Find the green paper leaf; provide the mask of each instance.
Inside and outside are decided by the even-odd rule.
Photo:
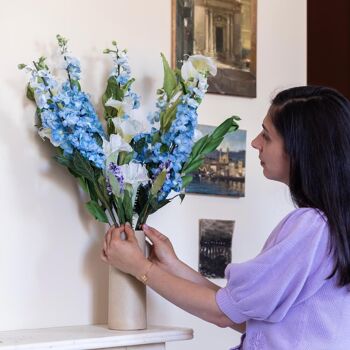
[[[93,137],[97,144],[101,147],[103,147],[103,140],[101,135],[97,133],[95,133],[94,132]]]
[[[217,139],[210,139],[210,142],[207,143],[201,151],[201,156],[204,156],[214,151],[219,147],[222,142],[224,138],[225,137],[221,137]]]
[[[34,91],[34,89],[30,87],[29,83],[28,83],[26,91],[26,97],[30,100],[35,102]]]
[[[35,125],[38,129],[42,128],[42,123],[41,112],[39,108],[36,108],[35,117]]]
[[[79,92],[80,90],[81,92],[81,87],[79,81],[77,80],[71,80],[71,86],[73,87],[77,87]]]
[[[99,201],[99,197],[96,191],[94,184],[90,181],[86,180],[86,182],[88,186],[90,199],[95,201],[97,202]]]
[[[108,78],[106,90],[103,96],[102,97],[103,104],[104,106],[108,99],[112,98],[116,100],[122,101],[124,97],[124,92],[122,88],[120,88],[120,87],[114,76],[112,76]]]
[[[68,168],[69,171],[74,177],[79,178],[80,176],[75,169],[74,165],[71,159],[70,159],[66,157],[62,154],[59,154],[53,157],[53,159],[58,163],[63,166]],[[59,148],[58,149],[59,151]]]
[[[119,198],[121,195],[121,188],[119,183],[115,176],[109,172],[108,173],[108,177],[110,185],[112,189],[113,194],[117,197]]]
[[[159,191],[162,187],[165,181],[166,177],[166,170],[163,170],[157,177],[154,182],[151,189],[151,194],[152,196],[156,196]]]
[[[97,220],[104,223],[108,223],[108,219],[107,216],[104,211],[99,205],[98,203],[92,200],[92,201],[87,202],[85,205],[90,214]]]
[[[73,159],[74,169],[75,172],[93,182],[95,181],[94,172],[94,171],[89,161],[84,158],[78,151],[74,151]]]
[[[87,184],[85,179],[81,177],[79,177],[78,180],[78,182],[80,186],[86,194],[90,195],[89,190],[89,188]]]
[[[186,175],[191,173],[198,169],[202,164],[204,161],[204,159],[202,158],[200,159],[194,160],[193,162],[189,163],[187,167],[183,170],[183,174],[185,174]]]
[[[178,105],[181,103],[181,95],[173,104],[173,105],[160,115],[160,128],[162,133],[165,133],[170,127],[174,119],[175,119]]]
[[[123,200],[119,197],[115,197],[116,208],[118,216],[119,222],[121,224],[125,224],[126,222],[125,214],[124,211]]]
[[[193,177],[189,175],[185,176],[183,176],[182,179],[182,189],[184,189],[193,179]]]
[[[125,221],[130,223],[131,225],[132,223],[133,212],[132,197],[132,191],[126,189],[124,192],[123,204],[125,217]]]
[[[161,141],[161,136],[159,131],[158,131],[154,133],[152,137],[152,144],[154,145],[156,143]]]
[[[116,130],[115,129],[114,122],[113,124],[112,118],[108,118],[107,121],[107,131],[108,135],[115,134]]]
[[[167,96],[168,100],[170,100],[171,96],[177,85],[177,81],[176,76],[174,72],[170,67],[168,62],[165,57],[163,53],[161,53],[164,71],[164,77],[163,88]]]
[[[150,203],[150,207],[147,213],[147,216],[154,213],[158,210],[163,207],[167,204],[171,202],[171,199],[166,199],[162,201],[158,202],[156,198],[153,198]]]
[[[107,185],[105,177],[101,174],[102,175],[98,176],[98,182],[97,180],[99,187],[100,193],[102,194],[103,198],[107,203],[109,202],[110,198],[107,191]]]
[[[117,164],[120,165],[128,164],[132,160],[134,156],[134,152],[130,152],[122,151],[118,153],[118,160]]]
[[[136,153],[141,153],[144,148],[147,144],[145,137],[142,137],[141,139],[136,142],[133,139],[130,144],[133,149]]]
[[[104,115],[106,119],[115,117],[117,116],[117,112],[115,108],[107,106],[105,106],[105,103],[111,98],[116,99],[114,100],[122,101],[124,97],[124,92],[117,82],[114,76],[111,76],[108,80],[106,90],[103,96],[102,95],[102,100],[104,111]]]
[[[117,164],[118,160],[119,153],[117,149],[116,151],[112,152],[108,157],[106,160],[106,169],[108,169],[110,163],[112,162],[116,164]]]
[[[201,153],[201,151],[208,141],[209,136],[207,135],[205,135],[196,142],[193,147],[191,153],[191,157],[195,158],[195,157]]]
[[[236,120],[240,120],[240,118],[236,116],[234,116],[227,119],[217,127],[215,129],[210,136],[211,138],[216,139],[221,138],[219,137],[224,137],[227,133],[232,132],[238,129],[239,125],[236,122]]]
[[[55,160],[61,165],[62,165],[68,168],[72,166],[73,165],[71,160],[62,155],[56,155],[52,158]]]
[[[178,197],[180,197],[181,203],[186,195],[184,193],[180,193],[170,198],[165,199],[159,202],[158,202],[156,198],[153,198],[150,203],[150,205],[151,209],[147,211],[147,216],[154,213],[155,212],[169,203],[173,200]]]

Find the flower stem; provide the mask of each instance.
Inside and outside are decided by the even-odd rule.
[[[100,187],[97,185],[99,184],[94,183],[94,187],[99,199],[103,205],[104,205],[110,216],[114,224],[117,228],[118,224],[113,213],[113,211],[108,202],[104,197],[103,192],[102,194]]]
[[[38,73],[40,69],[39,68],[36,62],[34,60],[33,63],[37,71]],[[49,86],[48,85],[46,81],[43,77],[39,77],[43,80],[45,86]],[[53,94],[50,88],[48,90],[50,94],[51,97],[53,97]]]
[[[116,227],[118,227],[118,224],[116,220],[112,210],[108,207],[107,206],[107,210],[113,222],[113,225],[111,223],[109,223],[111,227],[112,226],[114,225]]]
[[[66,69],[68,77],[68,78],[70,85],[71,89],[73,89],[72,81],[71,78],[70,73],[68,69],[68,66]],[[65,55],[63,56],[65,61],[66,63],[67,61],[67,59]]]

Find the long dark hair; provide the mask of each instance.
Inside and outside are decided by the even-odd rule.
[[[350,285],[350,101],[335,90],[326,87],[302,86],[282,91],[273,99],[270,113],[273,124],[284,140],[285,151],[290,156],[290,170],[289,187],[293,201],[299,207],[311,207],[322,211],[327,218],[330,231],[330,252],[334,258],[334,270],[329,278],[338,273],[338,286]]]

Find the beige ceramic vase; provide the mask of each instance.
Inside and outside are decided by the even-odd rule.
[[[109,287],[108,310],[108,325],[109,329],[118,330],[139,330],[147,328],[146,301],[146,286],[141,282],[132,276],[124,273],[111,266],[109,268]],[[145,254],[146,251],[146,246],[144,232],[139,230],[134,232],[140,247]]]

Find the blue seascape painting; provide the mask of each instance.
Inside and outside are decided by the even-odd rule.
[[[241,197],[245,197],[245,175],[246,153],[246,130],[238,130],[225,136],[223,141],[216,150],[207,155],[203,164],[193,175],[193,181],[186,187],[186,193],[194,193],[198,194],[222,196]],[[215,128],[207,125],[198,125],[198,129],[203,135],[210,134]]]

